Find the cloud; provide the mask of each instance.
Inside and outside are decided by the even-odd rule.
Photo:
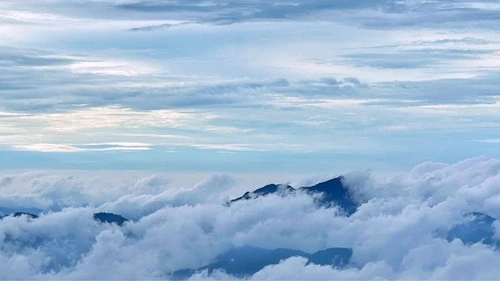
[[[198,16],[198,21],[207,22],[220,23],[224,24],[250,20],[281,19],[291,19],[324,10],[342,10],[358,8],[383,6],[387,1],[359,1],[355,2],[349,1],[341,1],[331,2],[319,0],[313,1],[299,1],[295,3],[280,1],[271,3],[264,1],[252,1],[239,3],[235,3],[227,1],[221,1],[216,3],[203,1],[193,1],[188,3],[180,1],[139,1],[131,3],[119,4],[115,6],[122,9],[153,13],[166,12],[193,13]]]
[[[482,139],[478,140],[471,140],[475,142],[487,143],[491,143],[495,144],[496,143],[500,143],[500,139]]]
[[[346,55],[346,59],[349,60],[354,64],[364,64],[364,66],[369,66],[377,68],[410,68],[431,67],[435,67],[444,62],[444,61],[455,60],[468,60],[477,59],[477,57],[484,56],[490,54],[495,54],[495,52],[487,50],[453,49],[421,49],[419,50],[409,50],[399,53],[392,53],[388,54],[380,53],[362,53],[351,55]]]
[[[333,21],[343,21],[369,28],[385,29],[390,28],[404,28],[409,26],[432,27],[442,27],[471,26],[483,28],[491,28],[497,21],[498,5],[491,1],[482,1],[472,4],[468,1],[443,1],[439,2],[425,1],[389,1],[383,0],[361,1],[344,1],[305,0],[296,2],[276,1],[271,3],[264,1],[252,1],[235,3],[226,1],[211,2],[201,1],[193,1],[188,3],[180,1],[137,1],[126,3],[117,3],[114,7],[127,11],[160,15],[168,18],[174,15],[188,21],[196,23],[223,25],[245,22],[266,21],[307,21],[312,20]],[[132,30],[149,31],[164,27],[170,28],[172,25],[154,25],[136,28]]]
[[[428,120],[448,112],[461,117],[469,128],[481,128],[485,138],[492,138],[495,130],[484,129],[495,117],[495,110],[484,111],[480,108],[495,108],[498,75],[494,73],[467,79],[438,79],[419,81],[368,82],[352,77],[336,78],[327,76],[314,79],[268,78],[196,79],[162,73],[154,75],[141,74],[141,63],[129,65],[126,60],[112,71],[126,71],[131,68],[139,72],[129,76],[100,73],[98,65],[114,65],[112,60],[100,60],[79,55],[63,55],[41,50],[7,49],[3,67],[7,75],[1,84],[0,99],[2,105],[0,142],[3,148],[30,151],[102,152],[115,150],[140,151],[159,149],[168,150],[185,147],[227,151],[323,151],[332,149],[346,151],[363,147],[372,151],[384,141],[382,131],[387,132],[387,128],[407,128],[390,131],[404,138],[404,132],[419,132],[437,127],[441,130],[457,130],[455,117],[444,118],[438,123]],[[134,148],[111,145],[93,146],[87,144],[100,143],[129,142],[142,142],[150,144],[149,149],[144,146]],[[91,61],[91,67],[82,73],[68,71],[73,64],[82,66]],[[485,46],[473,40],[465,39],[479,49],[465,53],[475,56]],[[433,49],[419,47],[417,51],[406,50],[403,54],[415,52],[422,55]],[[377,55],[379,60],[389,59],[395,48],[391,46],[386,57]],[[464,106],[462,111],[452,110],[455,105]],[[397,56],[391,63],[405,63],[404,57],[398,62]],[[339,135],[333,143],[330,138],[331,134]],[[361,131],[370,138],[358,138]],[[447,106],[452,108],[433,108],[432,105]],[[449,49],[445,48],[437,53],[447,53]],[[62,143],[60,135],[68,137]],[[159,136],[173,136],[169,140]],[[460,141],[467,136],[453,139]],[[422,45],[437,43],[418,43]],[[28,132],[24,127],[32,128]]]
[[[498,138],[499,82],[498,4],[494,1],[334,1],[318,0],[282,1],[132,1],[126,0],[60,1],[5,0],[0,5],[0,151],[3,168],[116,169],[192,170],[303,173],[355,168],[400,169],[428,159],[450,162],[475,155],[499,156],[494,144]],[[305,265],[297,258],[263,271],[255,278],[294,277],[286,274],[291,271],[302,278],[313,277],[413,279],[454,278],[464,260],[474,264],[488,258],[493,261],[496,253],[480,245],[468,247],[456,241],[450,243],[430,235],[434,229],[458,223],[463,212],[478,210],[499,218],[496,160],[475,159],[452,165],[426,163],[403,175],[384,178],[367,175],[350,176],[365,204],[356,216],[348,220],[336,216],[335,210],[317,209],[306,196],[283,199],[271,197],[230,210],[221,206],[234,182],[225,176],[215,176],[202,185],[171,190],[171,180],[158,175],[122,182],[123,173],[112,180],[31,173],[0,178],[2,211],[46,211],[39,224],[60,220],[62,226],[72,217],[90,230],[78,237],[87,241],[86,248],[72,249],[71,230],[59,229],[57,234],[17,218],[9,218],[2,234],[11,241],[2,247],[0,279],[17,278],[77,279],[122,277],[145,279],[165,278],[172,269],[203,266],[219,253],[236,245],[249,244],[265,247],[296,247],[313,251],[332,246],[353,247],[356,265],[344,271]],[[118,212],[135,221],[121,229],[96,224],[87,214],[100,210]],[[426,252],[436,248],[443,254],[424,259]],[[50,242],[47,247],[34,244],[39,239]],[[472,270],[473,277],[488,278]],[[142,265],[134,257],[144,256]],[[74,254],[64,258],[62,251]]]
[[[169,28],[172,20],[197,23],[221,25],[238,23],[262,21],[309,21],[313,20],[332,21],[341,21],[366,27],[383,29],[392,28],[404,28],[410,26],[443,27],[469,26],[492,29],[497,21],[496,13],[499,9],[497,3],[491,0],[485,0],[472,3],[468,1],[405,1],[375,0],[351,1],[303,0],[292,2],[282,0],[270,2],[261,0],[240,2],[224,1],[213,2],[201,0],[187,2],[183,1],[144,0],[134,1],[123,1],[119,0],[105,1],[61,1],[57,0],[37,5],[36,9],[30,6],[30,1],[7,1],[2,6],[9,12],[0,19],[7,22],[52,23],[57,23],[62,20],[68,21],[75,18],[90,18],[95,20],[122,19],[124,15],[138,22],[135,27],[128,27],[134,30],[151,31],[162,27]],[[147,17],[150,22],[144,21]],[[63,16],[57,14],[62,12]]]
[[[235,3],[224,1],[215,2],[195,1],[187,3],[180,1],[137,1],[129,3],[119,3],[115,7],[125,10],[157,14],[171,14],[184,15],[184,19],[196,22],[219,24],[229,24],[248,21],[293,20],[310,19],[314,17],[327,21],[333,18],[354,18],[359,21],[365,26],[372,28],[403,27],[401,26],[422,25],[438,26],[447,25],[448,21],[478,24],[484,27],[496,20],[495,13],[499,8],[492,1],[482,1],[474,5],[466,1],[447,1],[441,2],[419,1],[390,1],[382,0],[360,1],[342,1],[307,0],[290,3],[286,1],[276,1],[272,3],[264,1],[252,1]],[[345,15],[354,12],[355,17]],[[425,17],[426,21],[420,21]],[[152,30],[147,28],[142,30]]]
[[[208,151],[240,152],[361,153],[379,153],[384,156],[409,146],[417,146],[431,137],[436,145],[423,147],[422,158],[412,159],[408,166],[427,159],[439,159],[431,147],[447,148],[445,162],[475,155],[497,156],[484,142],[464,147],[469,139],[497,139],[496,112],[498,80],[498,42],[489,28],[460,29],[453,27],[433,29],[415,23],[415,34],[409,34],[407,29],[390,28],[370,29],[362,27],[367,11],[376,16],[398,19],[426,14],[425,9],[457,11],[458,6],[467,6],[468,12],[496,9],[494,5],[473,5],[461,1],[444,4],[425,1],[370,1],[352,2],[299,1],[295,3],[255,1],[240,3],[198,1],[187,3],[180,1],[51,1],[31,7],[28,1],[3,2],[10,23],[2,26],[4,34],[20,36],[6,42],[0,52],[0,91],[1,123],[0,144],[2,151],[23,151],[60,150],[80,152],[80,158],[115,151],[142,152],[142,159],[151,159],[153,152],[189,149],[201,153]],[[92,146],[88,143],[145,142],[149,147]],[[234,14],[237,24],[227,25],[209,24],[210,19],[223,18],[225,13]],[[127,32],[129,28],[173,24],[169,29],[157,29],[146,32]],[[155,12],[139,7],[161,7]],[[166,111],[173,119],[164,123]],[[438,136],[445,133],[452,144]],[[99,157],[88,161],[104,163]],[[435,104],[450,108],[429,108]],[[432,122],[438,115],[441,122]]]
[[[68,153],[81,152],[104,151],[141,151],[150,150],[151,148],[149,144],[137,143],[119,143],[99,144],[92,143],[90,144],[76,145],[54,144],[49,144],[45,143],[37,144],[17,145],[12,147],[16,150],[24,151],[45,152],[64,152]]]
[[[82,150],[77,147],[69,145],[53,144],[30,144],[28,145],[20,145],[14,146],[14,149],[19,150],[31,151],[50,152],[73,152],[84,151]]]
[[[480,243],[468,246],[458,240],[448,241],[434,233],[439,228],[449,229],[464,220],[463,214],[473,211],[483,212],[495,217],[500,217],[500,210],[488,201],[498,196],[497,185],[500,179],[500,160],[474,157],[454,164],[424,163],[407,172],[394,175],[355,173],[345,174],[346,183],[361,197],[364,203],[351,217],[338,216],[337,209],[318,208],[310,196],[299,194],[285,198],[273,195],[241,202],[230,207],[224,206],[222,193],[238,184],[230,176],[216,175],[190,188],[171,189],[169,179],[156,176],[143,177],[126,183],[117,178],[101,179],[73,175],[61,177],[55,174],[27,173],[5,177],[1,179],[2,205],[20,209],[28,206],[41,208],[42,213],[39,219],[29,221],[22,217],[8,217],[0,220],[0,238],[3,242],[0,247],[0,278],[5,279],[167,279],[170,272],[185,268],[198,268],[212,262],[215,257],[231,248],[245,245],[273,249],[282,247],[311,252],[330,247],[349,247],[353,249],[352,263],[348,268],[340,269],[309,264],[303,258],[291,258],[263,269],[250,278],[255,280],[284,279],[457,279],[491,279],[498,274],[495,265],[500,259],[497,251]],[[91,218],[95,211],[110,211],[122,214],[132,220],[121,227],[111,224],[102,224]],[[223,273],[200,273],[196,278],[225,279],[234,278]]]

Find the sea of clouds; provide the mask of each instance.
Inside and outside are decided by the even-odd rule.
[[[310,253],[327,248],[344,247],[353,249],[350,267],[339,269],[307,263],[307,259],[299,257],[289,258],[276,265],[269,265],[247,279],[253,280],[276,279],[364,279],[416,280],[497,279],[500,274],[500,253],[492,247],[479,243],[467,246],[459,240],[448,241],[435,233],[439,229],[449,229],[464,220],[463,215],[470,212],[481,212],[500,219],[500,159],[474,158],[452,164],[424,163],[407,172],[388,175],[368,172],[352,172],[344,175],[344,181],[361,205],[356,213],[348,217],[344,216],[335,208],[318,207],[310,195],[299,193],[286,197],[271,195],[226,206],[227,192],[238,184],[230,175],[215,175],[191,187],[170,188],[169,179],[159,175],[147,176],[119,180],[71,175],[57,175],[51,172],[14,173],[0,177],[0,211],[4,213],[18,211],[42,212],[39,218],[30,220],[25,217],[5,217],[0,222],[0,280],[31,279],[69,280],[106,279],[169,279],[169,274],[179,269],[198,268],[211,263],[220,254],[234,247],[249,246],[271,249],[288,248],[300,250]],[[91,215],[96,212],[110,212],[122,215],[131,220],[122,226],[97,222]],[[191,277],[193,279],[237,279],[220,271],[212,273],[202,272]],[[495,235],[500,236],[499,225],[495,222]]]

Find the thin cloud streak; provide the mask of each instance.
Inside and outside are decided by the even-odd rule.
[[[272,153],[299,154],[313,162],[321,162],[324,155],[343,153],[372,162],[391,162],[408,147],[417,148],[418,154],[403,157],[413,164],[426,159],[452,161],[477,155],[497,156],[488,143],[469,140],[498,138],[498,88],[500,61],[496,36],[497,6],[493,1],[470,2],[466,1],[327,1],[267,2],[193,1],[53,1],[38,3],[23,1],[2,1],[0,23],[3,46],[0,50],[0,145],[2,154],[47,150],[67,152],[65,157],[78,152],[77,163],[97,162],[97,153],[110,153],[123,147],[103,144],[116,142],[149,143],[148,150],[139,145],[128,157],[137,157],[153,165],[151,154],[157,151],[180,151],[193,158],[215,151],[237,152],[246,161],[273,157]],[[255,153],[253,158],[241,155]],[[104,145],[91,147],[92,142]]]

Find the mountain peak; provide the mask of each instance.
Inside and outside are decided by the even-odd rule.
[[[29,219],[37,219],[39,217],[38,215],[27,212],[15,212],[13,213],[1,216],[0,215],[0,219],[4,219],[3,218],[8,216],[17,217],[21,217],[23,216]]]
[[[350,215],[357,211],[358,204],[353,199],[349,189],[346,185],[343,184],[343,178],[344,177],[341,176],[322,182],[312,186],[299,188],[309,193],[318,193],[323,194],[321,198],[317,200],[317,203],[322,206],[329,207],[333,205],[337,206],[348,215]]]
[[[315,264],[339,268],[343,268],[349,264],[352,254],[352,249],[348,248],[329,248],[311,254],[298,250],[285,248],[269,249],[247,246],[243,246],[230,249],[216,257],[213,263],[207,265],[197,269],[188,268],[176,271],[171,274],[170,279],[175,280],[185,280],[190,278],[194,273],[206,270],[210,273],[217,270],[222,270],[227,273],[241,278],[245,278],[254,274],[267,266],[278,264],[283,260],[293,257],[302,257],[308,259],[307,264]]]
[[[303,191],[309,194],[321,194],[322,196],[316,200],[316,203],[321,206],[328,207],[337,206],[348,215],[352,214],[357,210],[358,204],[353,200],[348,187],[343,184],[343,177],[341,176],[316,184],[317,185],[303,187],[296,189],[289,185],[285,185],[269,184],[257,189],[252,192],[248,191],[241,196],[230,201],[227,205],[243,200],[249,200],[268,195],[277,193],[284,196],[295,192],[299,190]]]
[[[101,222],[102,223],[114,223],[118,225],[118,226],[122,226],[124,223],[129,221],[129,220],[120,215],[115,214],[111,213],[99,212],[100,213],[95,213],[93,216],[94,219]]]
[[[472,212],[464,215],[465,220],[463,222],[456,225],[447,233],[446,238],[449,242],[455,239],[460,239],[464,244],[469,245],[481,242],[487,245],[500,246],[500,242],[495,237],[495,229],[493,224],[496,220],[496,219],[486,214],[478,212]]]
[[[288,185],[276,184],[269,184],[267,185],[257,189],[252,192],[248,191],[246,192],[241,196],[237,198],[230,200],[229,204],[230,203],[236,202],[242,200],[248,200],[257,198],[263,196],[267,196],[267,195],[276,193],[281,194],[285,194],[288,192],[294,192],[295,190],[292,186]]]

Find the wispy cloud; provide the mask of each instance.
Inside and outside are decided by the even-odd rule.
[[[146,144],[122,143],[111,143],[95,144],[96,143],[87,144],[74,145],[62,144],[35,143],[37,144],[15,145],[14,144],[13,149],[22,151],[45,152],[59,152],[63,153],[84,152],[109,151],[143,151],[151,149],[150,145]]]
[[[251,1],[241,2],[219,1],[49,1],[34,5],[28,0],[1,2],[0,33],[2,45],[0,49],[0,144],[3,152],[56,150],[83,155],[133,149],[109,143],[147,143],[151,146],[134,146],[135,153],[144,153],[143,159],[152,159],[148,153],[173,150],[185,153],[208,153],[220,150],[238,152],[242,158],[247,152],[268,153],[266,159],[273,159],[272,153],[342,153],[376,159],[375,155],[396,155],[407,147],[419,147],[422,157],[441,157],[452,159],[480,154],[492,155],[484,143],[471,144],[470,139],[498,139],[498,87],[500,63],[496,13],[498,8],[494,1],[346,1]]]
[[[61,144],[55,144],[42,143],[38,144],[16,145],[13,148],[17,150],[31,151],[48,152],[77,152],[82,151],[84,150],[74,146]]]
[[[487,143],[494,143],[492,144],[500,143],[500,139],[481,139],[477,140],[473,140],[474,142]]]

